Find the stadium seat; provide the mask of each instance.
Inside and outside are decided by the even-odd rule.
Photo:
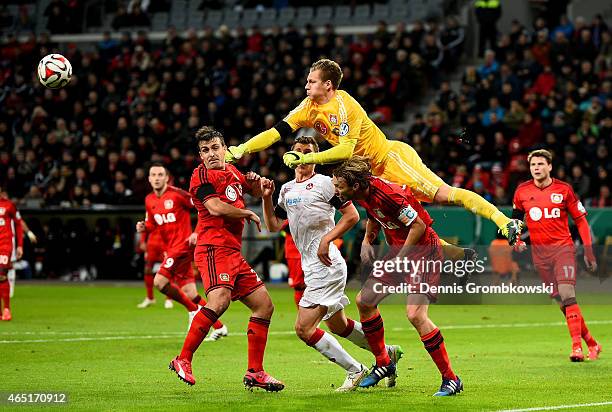
[[[315,23],[318,25],[324,25],[332,22],[333,16],[333,8],[330,6],[321,6],[316,8]]]
[[[202,27],[204,23],[204,13],[202,12],[197,11],[193,11],[189,13],[187,20],[187,27],[189,28],[193,28],[197,29]]]
[[[219,10],[209,10],[206,14],[204,21],[205,26],[216,27],[217,27],[222,24],[221,23],[223,19],[223,12]]]
[[[278,24],[284,27],[290,23],[294,23],[295,19],[296,12],[295,8],[291,7],[287,7],[280,10],[278,16]]]
[[[382,20],[386,21],[389,17],[389,5],[387,4],[374,4],[372,19],[376,22]]]
[[[308,24],[314,24],[314,9],[311,7],[299,7],[297,10],[297,14],[295,24],[298,27],[303,27]]]
[[[154,14],[152,20],[152,29],[155,31],[165,31],[168,25],[168,13],[163,13],[159,12],[159,13]]]
[[[258,23],[259,26],[263,28],[270,28],[276,24],[277,18],[277,13],[276,9],[265,9],[263,13],[259,16]]]
[[[408,19],[411,15],[408,7],[404,4],[399,5],[393,5],[391,8],[390,19],[390,23],[395,23],[402,22],[409,23]]]
[[[370,13],[370,5],[366,4],[362,4],[364,5],[359,5],[355,7],[353,18],[353,24],[363,25],[371,22]]]
[[[229,28],[233,28],[237,27],[240,23],[241,17],[241,12],[236,10],[226,10],[224,14],[223,24],[227,25]]]
[[[248,8],[243,11],[241,24],[246,28],[249,28],[253,26],[258,24],[259,16],[259,14],[257,10],[253,8]]]
[[[334,23],[337,25],[348,25],[352,24],[351,11],[351,10],[350,6],[338,6],[335,10],[334,19]]]

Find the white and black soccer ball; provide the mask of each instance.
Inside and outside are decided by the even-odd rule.
[[[38,66],[38,77],[41,84],[50,89],[58,89],[63,87],[70,82],[72,75],[72,66],[67,58],[60,54],[49,54],[41,59]]]

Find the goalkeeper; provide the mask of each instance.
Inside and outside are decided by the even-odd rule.
[[[389,141],[378,127],[372,121],[357,101],[345,91],[338,90],[342,77],[342,70],[336,62],[323,58],[312,65],[305,86],[307,97],[279,123],[238,146],[229,146],[225,161],[232,162],[246,154],[261,151],[300,128],[313,128],[335,147],[321,152],[304,154],[293,151],[287,152],[283,157],[284,163],[289,167],[294,168],[301,164],[323,164],[340,162],[349,159],[353,154],[370,158],[373,175],[411,188],[418,200],[427,202],[446,203],[461,206],[470,211],[493,221],[512,246],[515,244],[524,225],[521,221],[508,218],[494,206],[476,193],[461,188],[451,187],[427,167],[413,148],[407,144],[399,141]],[[460,256],[448,256],[455,253],[445,249],[445,255],[456,259]]]

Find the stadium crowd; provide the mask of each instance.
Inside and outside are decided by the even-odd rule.
[[[331,25],[320,35],[310,26],[304,34],[291,26],[264,33],[256,27],[249,31],[239,28],[234,36],[224,25],[216,33],[206,28],[201,36],[190,30],[183,39],[172,27],[161,44],[153,44],[142,30],[133,38],[126,32],[116,41],[107,32],[94,53],[83,51],[73,45],[61,51],[73,64],[74,76],[68,87],[57,91],[46,89],[38,84],[34,68],[41,57],[57,49],[48,35],[31,36],[23,43],[10,35],[2,46],[0,72],[0,181],[24,208],[57,205],[77,207],[99,203],[124,204],[141,204],[149,188],[145,174],[146,162],[165,161],[176,180],[176,184],[183,187],[197,162],[192,142],[193,132],[204,123],[223,131],[229,144],[235,144],[276,123],[305,97],[304,82],[310,63],[320,56],[330,56],[344,67],[342,87],[356,97],[368,112],[381,123],[402,120],[407,106],[425,92],[428,82],[436,82],[443,67],[452,67],[461,54],[462,33],[453,18],[448,25],[427,27],[417,21],[409,32],[402,23],[392,35],[383,22],[374,35],[343,36],[335,34]],[[281,183],[287,176],[280,160],[290,141],[245,160],[241,165],[267,175],[277,173]],[[442,43],[450,46],[444,54]]]
[[[554,176],[571,183],[578,196],[590,207],[612,206],[610,191],[612,164],[609,154],[612,150],[612,44],[611,33],[601,16],[596,16],[590,25],[580,16],[573,23],[563,16],[558,26],[548,27],[544,18],[537,18],[530,29],[513,20],[511,31],[499,36],[495,49],[486,51],[483,64],[467,67],[458,90],[453,90],[448,82],[443,82],[436,100],[425,117],[417,114],[413,125],[407,135],[407,141],[415,147],[425,162],[450,184],[470,188],[496,204],[510,205],[515,188],[530,177],[525,154],[537,148],[547,148],[555,153]]]

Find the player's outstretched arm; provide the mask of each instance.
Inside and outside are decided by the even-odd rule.
[[[339,210],[342,215],[341,218],[333,229],[325,235],[322,238],[319,245],[317,254],[321,262],[327,266],[331,266],[332,262],[329,256],[329,246],[331,242],[344,236],[359,220],[359,215],[354,205],[350,204]]]
[[[225,157],[225,161],[231,163],[239,159],[244,155],[261,151],[267,148],[282,138],[281,131],[286,132],[286,128],[279,126],[280,123],[273,127],[256,135],[244,143],[237,146],[228,146]],[[287,125],[289,133],[291,133],[291,128]]]
[[[262,194],[262,205],[264,217],[264,221],[269,232],[279,232],[284,224],[284,220],[275,215],[272,197],[275,190],[275,185],[273,180],[262,178],[260,182]]]
[[[283,157],[284,164],[291,168],[294,168],[301,164],[325,164],[342,162],[349,159],[353,154],[356,143],[356,141],[351,140],[347,140],[327,150],[320,152],[313,152],[305,154],[294,151],[287,152]]]

